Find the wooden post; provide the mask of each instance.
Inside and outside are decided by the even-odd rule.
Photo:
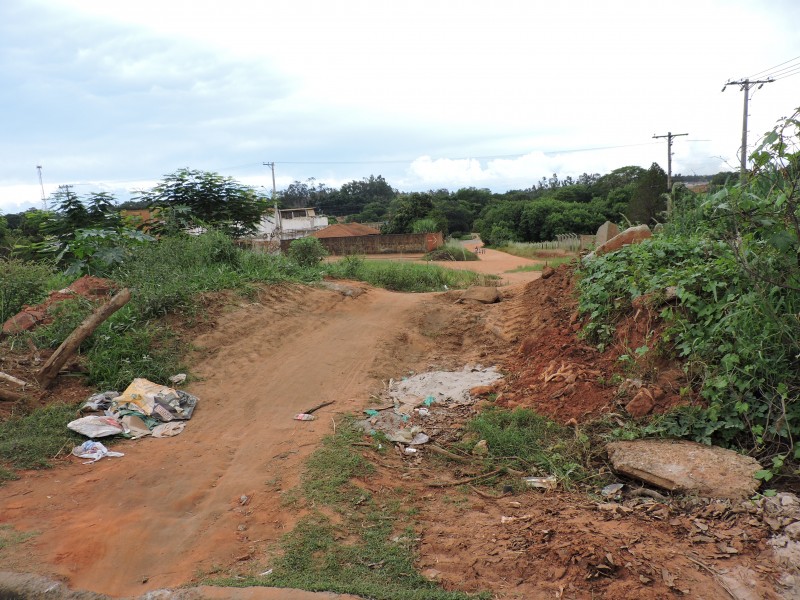
[[[62,366],[78,349],[83,341],[89,337],[96,329],[102,323],[115,312],[127,303],[131,297],[130,291],[125,288],[112,297],[108,303],[100,307],[82,322],[54,352],[38,372],[36,378],[42,388],[46,389],[52,386]]]

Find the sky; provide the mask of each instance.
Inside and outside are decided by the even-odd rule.
[[[800,105],[800,11],[798,0],[674,0],[670,2],[571,0],[360,0],[136,0],[1,0],[0,5],[0,214],[43,207],[40,168],[46,197],[67,183],[79,194],[106,190],[122,201],[182,167],[218,172],[266,192],[273,187],[269,163],[274,162],[277,189],[312,178],[331,187],[377,174],[401,191],[479,187],[499,192],[530,187],[544,177],[604,173],[626,165],[667,167],[667,142],[652,135],[688,133],[673,140],[673,173],[704,175],[738,168],[744,94],[736,84],[721,92],[725,82],[775,74],[775,81],[750,92],[749,146]]]

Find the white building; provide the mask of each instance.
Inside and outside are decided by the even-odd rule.
[[[258,227],[255,237],[260,238],[285,240],[302,238],[328,226],[328,216],[317,216],[314,208],[291,208],[277,210],[277,220],[275,214],[275,209],[271,209],[264,216]]]

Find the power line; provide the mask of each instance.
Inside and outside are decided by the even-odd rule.
[[[749,76],[751,79],[774,70],[786,64],[800,59],[800,55],[772,67],[765,69],[754,74]],[[768,74],[763,76],[768,77]]]

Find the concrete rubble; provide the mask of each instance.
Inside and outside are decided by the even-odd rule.
[[[609,443],[606,448],[614,470],[619,473],[637,479],[663,489],[706,497],[733,499],[751,498],[761,483],[753,476],[762,467],[756,460],[719,447],[702,445],[698,443],[681,440],[645,439],[632,441],[622,441]]]

